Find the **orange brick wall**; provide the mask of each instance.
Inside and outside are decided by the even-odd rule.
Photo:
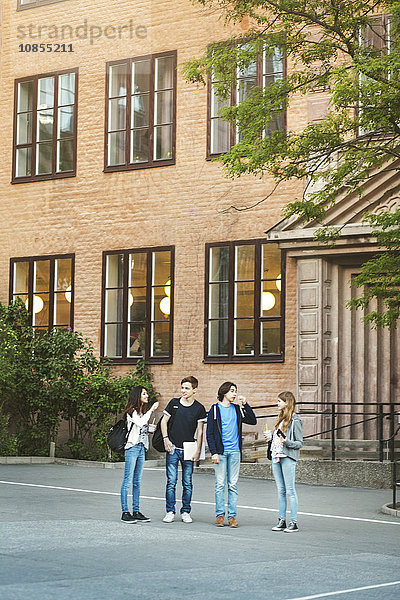
[[[284,364],[203,365],[204,258],[206,242],[259,238],[282,217],[281,208],[301,192],[294,184],[283,185],[271,198],[252,210],[237,212],[229,206],[249,206],[263,198],[271,190],[272,182],[268,175],[258,179],[248,176],[233,181],[225,177],[219,165],[205,161],[207,90],[186,83],[178,76],[176,165],[172,166],[116,173],[103,173],[105,68],[106,61],[177,49],[179,63],[198,56],[209,41],[227,38],[231,30],[225,29],[217,11],[194,6],[187,0],[153,2],[70,0],[24,11],[16,12],[16,0],[2,2],[2,47],[1,86],[2,142],[0,146],[0,218],[0,301],[8,302],[9,257],[75,252],[75,328],[93,340],[98,350],[100,339],[101,279],[102,251],[107,250],[171,244],[176,247],[175,286],[174,358],[173,365],[154,366],[155,384],[163,403],[178,391],[181,376],[195,374],[201,383],[198,396],[208,407],[215,398],[217,388],[224,380],[233,380],[253,404],[271,402],[282,389],[295,389],[295,312],[296,308],[295,263],[287,264],[286,322],[286,357]],[[11,185],[12,155],[13,87],[15,78],[75,67],[79,68],[77,177],[67,179]],[[73,40],[74,53],[18,53],[19,43],[70,41],[50,38],[43,33],[43,39],[18,38],[18,27],[27,27],[31,24],[80,26],[87,19],[88,26],[125,25],[132,19],[135,25],[147,26],[146,38],[98,39],[92,45],[88,39]],[[298,129],[307,124],[307,100],[300,96],[288,110],[288,128]]]

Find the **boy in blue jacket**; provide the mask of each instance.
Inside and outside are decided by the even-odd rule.
[[[242,442],[242,423],[253,425],[257,422],[255,414],[243,396],[237,396],[237,385],[231,382],[224,382],[218,390],[218,402],[211,407],[208,414],[206,435],[208,446],[210,450],[215,473],[215,482],[216,526],[223,527],[225,514],[225,486],[228,485],[228,503],[227,512],[229,526],[235,528],[239,526],[236,519],[237,513],[238,482]],[[233,404],[236,398],[240,404]]]

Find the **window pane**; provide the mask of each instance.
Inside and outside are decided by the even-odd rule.
[[[170,56],[156,59],[155,64],[155,71],[156,75],[155,84],[155,90],[171,89],[173,86],[174,57]]]
[[[272,113],[272,115],[271,119],[268,124],[268,125],[264,131],[265,135],[269,136],[274,131],[279,131],[283,130],[283,113],[279,111]]]
[[[66,73],[59,76],[59,81],[58,104],[60,106],[65,105],[69,105],[74,104],[75,96],[75,73]]]
[[[122,357],[122,324],[114,324],[110,325],[105,325],[105,355],[111,357]]]
[[[261,316],[279,316],[281,309],[280,302],[281,294],[276,285],[279,280],[277,281],[269,281],[263,282],[262,286],[261,303]]]
[[[263,244],[262,247],[262,279],[276,279],[280,277],[281,271],[281,253],[276,244]]]
[[[148,92],[150,89],[150,78],[151,64],[150,60],[146,60],[142,61],[136,61],[132,63],[132,93],[139,93]]]
[[[147,253],[136,253],[129,255],[129,277],[128,284],[131,288],[131,286],[146,286],[147,278]]]
[[[115,290],[106,290],[105,316],[106,322],[122,321],[123,315],[123,289],[117,289]]]
[[[256,85],[258,81],[254,78],[245,78],[238,81],[237,95],[237,99],[238,103],[240,103],[250,96],[251,91]]]
[[[128,292],[128,304],[129,308],[128,321],[144,321],[146,318],[146,288],[130,288]]]
[[[28,310],[28,294],[16,294],[14,295],[13,296],[13,301],[14,301],[18,298],[23,302],[27,310]]]
[[[38,109],[42,109],[51,108],[54,106],[54,77],[50,77],[46,78],[42,78],[38,80]]]
[[[252,60],[249,65],[245,66],[241,66],[237,71],[237,76],[240,77],[251,77],[255,78],[257,73],[257,64],[256,60]],[[246,50],[246,45],[245,45],[241,47]]]
[[[159,252],[153,252],[152,255],[153,270],[152,283],[154,285],[161,285],[165,286],[170,279],[171,275],[171,255],[170,251],[163,251]]]
[[[151,338],[152,342],[151,351],[151,355],[155,357],[160,356],[168,356],[169,354],[170,325],[168,321],[163,323],[152,323],[152,333]]]
[[[71,137],[73,135],[74,127],[74,106],[67,106],[62,108],[58,109],[58,115],[57,138],[67,137]]]
[[[123,264],[124,258],[122,254],[113,254],[111,255],[107,255],[106,260],[106,287],[121,287],[123,284]]]
[[[142,356],[145,352],[145,332],[146,330],[144,321],[137,323],[132,323],[129,325],[128,344],[128,356],[133,357],[138,356]]]
[[[21,148],[16,150],[16,177],[23,177],[31,175],[31,148]]]
[[[254,355],[254,321],[249,319],[247,320],[236,320],[234,324],[234,346],[236,355]]]
[[[126,97],[124,98],[118,98],[109,100],[109,104],[108,125],[109,131],[124,130],[126,127]]]
[[[14,265],[13,290],[13,294],[20,293],[28,293],[29,271],[29,262],[15,262]]]
[[[71,292],[72,263],[72,259],[55,259],[55,266],[54,287],[55,291],[67,291]]]
[[[72,171],[74,166],[74,139],[65,139],[57,142],[57,172],[63,172]]]
[[[239,283],[235,284],[235,317],[254,317],[254,284],[251,282],[246,282],[244,283]]]
[[[54,303],[54,312],[53,325],[69,325],[70,321],[71,304],[68,296],[68,292],[60,292],[55,294]]]
[[[266,74],[283,73],[283,54],[280,49],[275,47],[275,48],[265,49],[263,57],[263,73]]]
[[[222,284],[210,284],[209,311],[209,318],[228,318],[228,286],[227,282]]]
[[[18,84],[18,112],[32,111],[33,101],[33,81],[25,81]]]
[[[211,140],[210,153],[213,154],[223,153],[229,151],[230,147],[230,124],[219,117],[218,119],[212,119],[211,124]]]
[[[255,246],[251,245],[244,245],[242,246],[236,246],[235,251],[236,256],[235,259],[235,280],[254,280],[255,274]]]
[[[132,96],[131,117],[131,128],[145,127],[149,125],[149,94],[140,95]]]
[[[26,144],[32,142],[32,113],[23,113],[17,116],[17,144]]]
[[[32,324],[35,326],[49,326],[49,294],[40,293],[42,294],[35,294],[33,297],[33,310],[29,310],[32,314]]]
[[[273,321],[261,322],[261,350],[263,354],[273,353],[274,354],[278,354],[281,352],[280,343],[280,322]]]
[[[209,322],[208,354],[212,356],[226,356],[228,353],[228,324],[227,320],[219,321],[213,321]]]
[[[160,320],[169,319],[171,307],[170,302],[170,296],[165,293],[164,286],[162,287],[154,287],[152,291],[152,320]]]
[[[34,261],[34,293],[39,292],[48,292],[50,288],[50,260],[42,260],[40,261]]]
[[[229,246],[223,246],[221,247],[214,247],[210,248],[210,281],[228,281],[229,275]]]
[[[37,144],[37,148],[36,153],[37,153],[36,160],[37,165],[36,172],[38,174],[48,174],[52,172],[52,143],[45,143]]]
[[[127,92],[127,67],[126,62],[122,64],[116,65],[110,67],[109,76],[109,97],[125,96]]]
[[[230,99],[228,98],[223,99],[218,96],[217,95],[214,89],[212,89],[211,96],[211,117],[215,117],[219,116],[219,113],[222,108],[229,107],[230,105]]]
[[[158,125],[159,124],[172,123],[173,119],[173,94],[172,90],[170,91],[159,92],[155,94],[155,99],[154,124]]]
[[[37,133],[37,137],[38,141],[42,141],[51,140],[53,136],[53,110],[38,111],[37,127],[38,129]]]
[[[131,130],[131,153],[130,162],[133,163],[148,162],[149,158],[149,133],[148,129],[141,129],[137,130]]]
[[[125,164],[125,147],[126,135],[125,131],[120,131],[122,132],[110,133],[108,136],[108,165],[112,166]]]
[[[154,128],[154,159],[157,160],[169,159],[172,158],[172,125],[166,125],[164,126]]]

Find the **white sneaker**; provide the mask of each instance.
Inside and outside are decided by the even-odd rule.
[[[181,513],[181,518],[184,523],[192,523],[193,521],[189,513],[185,512]]]
[[[168,523],[170,523],[174,521],[175,513],[171,511],[169,513],[168,511],[163,519],[163,522]]]

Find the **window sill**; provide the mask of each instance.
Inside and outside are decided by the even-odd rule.
[[[254,357],[249,356],[237,357],[208,357],[204,358],[203,363],[206,364],[239,364],[270,363],[284,363],[284,355],[280,354],[281,355],[274,355]]]
[[[171,166],[176,164],[175,158],[170,160],[159,161],[152,163],[139,163],[131,165],[105,166],[103,170],[104,173],[117,172],[137,170]]]
[[[31,9],[38,8],[42,6],[46,6],[47,5],[65,1],[66,0],[44,0],[39,3],[34,3],[26,5],[20,5],[18,2],[17,11],[21,11]]]
[[[127,358],[114,358],[105,356],[101,356],[101,360],[106,361],[110,361],[112,365],[131,365],[129,366],[136,365],[143,357]],[[169,358],[152,358],[144,357],[147,364],[153,365],[157,365],[172,364],[173,362],[172,358],[168,357]]]
[[[21,177],[11,179],[11,184],[32,183],[42,181],[61,179],[76,177],[76,171],[72,172],[56,174],[53,174],[40,176],[28,177]]]

